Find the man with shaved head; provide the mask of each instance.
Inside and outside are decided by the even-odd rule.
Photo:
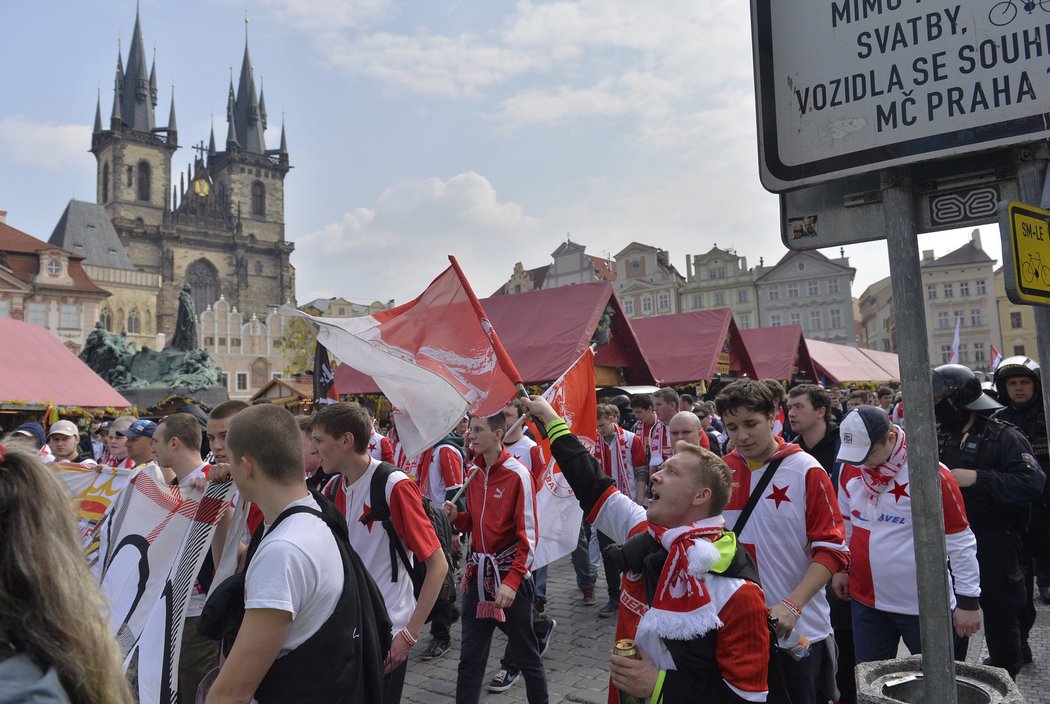
[[[702,422],[696,414],[690,411],[680,411],[671,418],[669,425],[669,433],[672,446],[677,446],[678,441],[684,441],[690,444],[705,447],[710,443],[701,444],[708,439],[702,427]]]

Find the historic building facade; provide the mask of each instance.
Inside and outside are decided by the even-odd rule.
[[[857,338],[851,289],[856,271],[844,255],[833,260],[815,250],[811,251],[790,251],[774,265],[767,267],[761,264],[754,270],[761,326],[800,325],[806,338],[851,346],[857,346]]]
[[[737,324],[742,330],[758,326],[758,305],[753,271],[748,268],[746,257],[737,255],[735,251],[719,248],[715,244],[707,253],[686,258],[686,281],[680,289],[680,310],[684,312],[712,308],[730,308]]]
[[[97,160],[97,202],[103,206],[134,268],[160,278],[162,287],[151,312],[156,332],[172,334],[179,290],[188,282],[198,314],[223,297],[245,315],[266,319],[273,306],[295,301],[294,269],[288,260],[294,246],[285,240],[284,209],[284,180],[290,168],[286,139],[282,126],[279,149],[266,148],[267,117],[264,96],[256,91],[253,68],[246,41],[238,85],[231,80],[227,100],[227,133],[224,150],[218,150],[213,129],[208,144],[194,147],[193,166],[176,181],[171,168],[173,155],[180,146],[173,95],[166,125],[158,126],[155,113],[158,99],[156,64],[148,68],[139,18],[137,14],[126,67],[118,54],[113,101],[107,130],[103,126],[101,106],[97,104],[91,149]]]
[[[616,264],[616,276],[614,287],[622,302],[625,314],[631,318],[674,314],[679,312],[679,291],[685,279],[670,262],[668,251],[637,242],[633,242],[614,256]]]

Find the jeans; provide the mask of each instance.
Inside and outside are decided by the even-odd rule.
[[[508,642],[508,653],[518,665],[525,681],[528,704],[546,704],[548,700],[545,672],[540,657],[536,635],[533,629],[534,589],[530,580],[524,580],[520,585],[512,605],[503,610],[507,620],[501,624],[494,619],[476,619],[476,611],[479,601],[476,587],[470,586],[465,593],[462,602],[462,635],[461,652],[457,675],[456,704],[478,704],[494,629],[498,628],[506,634]]]
[[[787,651],[779,650],[780,662],[786,687],[792,704],[825,704],[818,695],[822,688],[821,677],[827,655],[827,646],[822,640],[811,645],[810,654],[801,660],[795,661]]]
[[[599,549],[601,552],[609,599],[612,604],[618,604],[620,595],[621,573],[613,562],[604,556],[604,550],[608,547],[615,544],[615,541],[599,531],[597,531]]]
[[[546,603],[546,591],[548,575],[548,566],[544,566],[532,571],[532,577],[534,584],[536,598]]]
[[[903,639],[906,646],[912,654],[921,654],[920,623],[918,615],[912,615],[893,613],[872,608],[855,600],[851,602],[856,664],[896,658],[899,640]]]
[[[435,603],[431,615],[431,627],[430,632],[432,637],[436,640],[442,643],[448,643],[450,640],[450,628],[452,623],[455,619],[455,615],[457,607],[454,601],[446,601],[439,598]]]
[[[397,704],[400,702],[407,670],[407,660],[387,675],[384,681],[384,693],[383,704]]]
[[[209,672],[219,665],[219,643],[201,635],[197,631],[198,617],[187,617],[185,621],[183,637],[181,644],[178,679],[179,693],[178,704],[194,704],[199,684]]]
[[[581,525],[577,547],[572,554],[572,561],[576,576],[577,585],[579,589],[594,589],[597,579],[597,569],[600,558],[597,542],[594,535],[597,531],[592,530],[592,526],[585,521]]]

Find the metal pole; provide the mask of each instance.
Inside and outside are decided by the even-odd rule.
[[[1025,204],[1036,204],[1043,209],[1050,209],[1050,173],[1047,169],[1048,151],[1046,143],[1038,143],[1023,148],[1017,174],[1019,199]],[[1050,307],[1035,305],[1033,311],[1035,321],[1037,350],[1028,354],[1042,365],[1050,360],[1050,355],[1044,354],[1044,350],[1050,350]],[[1045,381],[1041,384],[1044,404],[1044,412],[1048,425],[1050,425],[1050,384]],[[1012,356],[1003,351],[1003,357]],[[1050,472],[1050,468],[1044,467],[1044,472]]]
[[[927,332],[910,172],[902,167],[881,172],[881,186],[891,277],[893,308],[898,332],[898,357],[904,401],[907,412],[908,459],[921,633],[924,701],[956,704],[957,696],[943,520]]]

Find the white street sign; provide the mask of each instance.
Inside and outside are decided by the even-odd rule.
[[[766,189],[777,192],[889,167],[996,148],[1050,136],[1050,0],[969,0],[965,2],[918,0],[751,0],[761,181]]]

